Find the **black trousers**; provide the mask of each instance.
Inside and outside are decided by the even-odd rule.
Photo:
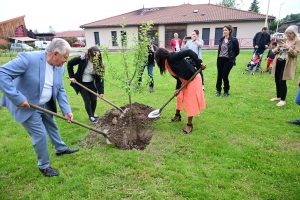
[[[97,104],[97,96],[95,95],[83,88],[81,88],[80,91],[80,93],[83,99],[85,105],[85,109],[89,117],[94,117],[95,112]],[[93,91],[97,93],[97,90],[94,84],[94,82],[84,82],[81,84]]]
[[[283,73],[285,68],[286,60],[277,60],[276,65],[275,76],[276,92],[277,98],[281,98],[282,101],[286,101],[285,100],[287,93],[287,89],[286,80],[282,80],[283,76]]]
[[[229,59],[227,58],[223,58],[219,57],[217,60],[217,68],[218,72],[216,85],[216,89],[217,91],[221,91],[222,87],[222,79],[224,83],[224,92],[228,93],[230,86],[228,77],[231,70],[233,66],[233,61],[229,61]]]

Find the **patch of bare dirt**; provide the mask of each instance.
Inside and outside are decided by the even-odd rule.
[[[121,107],[122,110],[126,112],[122,113],[119,109],[112,109],[107,111],[104,116],[100,117],[98,122],[95,127],[100,130],[108,129],[108,134],[110,142],[115,145],[116,148],[123,150],[128,150],[133,149],[144,150],[151,140],[153,135],[152,129],[146,125],[158,119],[156,118],[148,118],[148,114],[156,109],[149,106],[143,104],[137,103],[133,103],[130,110],[130,105],[126,105]],[[99,138],[95,132],[91,131],[84,142],[89,146],[97,144],[101,144],[102,143],[94,139]],[[101,140],[103,141],[103,136],[101,136]],[[94,138],[91,140],[87,139]]]

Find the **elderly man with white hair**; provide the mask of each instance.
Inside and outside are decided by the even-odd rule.
[[[56,101],[58,103],[63,114],[70,123],[73,119],[73,115],[69,105],[62,78],[65,70],[63,65],[68,59],[71,48],[69,44],[64,39],[54,38],[45,51],[19,53],[16,58],[0,67],[0,89],[4,93],[0,103],[7,108],[17,122],[21,123],[31,137],[33,146],[37,157],[39,170],[46,176],[58,176],[59,172],[50,167],[50,159],[48,151],[47,134],[56,151],[56,155],[70,154],[78,151],[78,148],[71,149],[62,141],[56,122],[53,116],[44,112],[30,108],[30,103],[38,105],[43,108],[57,113]]]

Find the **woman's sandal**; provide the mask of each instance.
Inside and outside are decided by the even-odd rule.
[[[181,115],[179,114],[175,114],[174,118],[173,118],[169,121],[170,123],[175,122],[181,121]]]
[[[191,130],[188,132],[184,129],[183,128],[181,134],[188,134],[192,132],[193,130],[193,124],[192,123],[190,124],[187,123],[186,125],[191,127]]]

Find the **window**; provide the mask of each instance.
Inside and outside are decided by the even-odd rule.
[[[94,32],[94,36],[95,42],[96,45],[100,45],[100,43],[99,32]]]
[[[151,39],[152,43],[156,46],[158,46],[158,38],[156,36],[157,31],[155,30],[149,30],[147,34],[148,34],[148,38]]]
[[[210,28],[203,28],[202,31],[202,39],[204,43],[204,45],[209,45]]]
[[[117,46],[118,45],[117,42],[117,32],[115,31],[111,31],[112,42],[112,46]]]
[[[219,41],[223,36],[223,28],[216,28],[215,31],[215,40],[214,44],[217,45],[219,45]],[[237,31],[237,27],[233,27],[234,29],[234,33],[231,35],[234,37],[236,37]]]
[[[219,45],[219,41],[223,36],[223,28],[216,28],[215,31],[214,45]]]
[[[234,37],[236,37],[237,33],[237,27],[233,27],[234,29],[234,33],[231,35]]]
[[[126,31],[121,31],[121,38],[122,46],[127,46],[127,36]]]
[[[186,36],[190,36],[191,33],[187,34],[186,27],[186,25],[168,25],[170,26],[166,26],[165,37],[165,47],[168,48],[170,44],[171,39],[175,38],[174,37],[174,33],[178,33],[180,39],[182,39]]]

